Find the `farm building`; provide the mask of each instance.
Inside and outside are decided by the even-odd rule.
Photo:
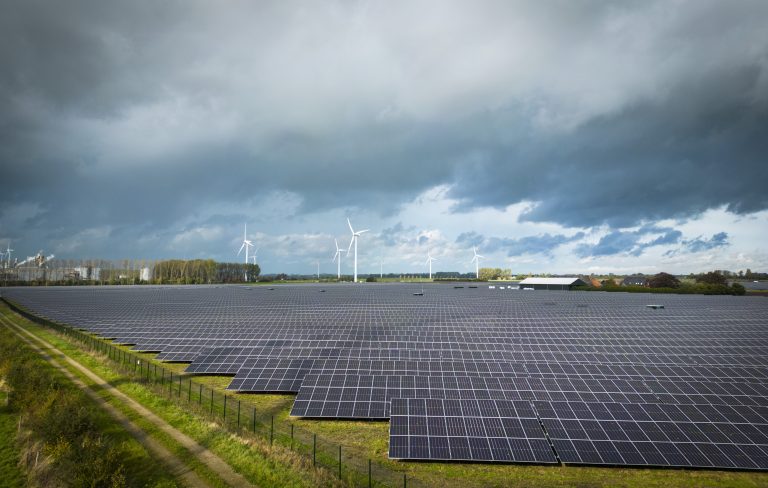
[[[648,280],[645,276],[640,276],[634,275],[636,276],[628,276],[623,279],[622,284],[624,286],[644,286],[642,287],[648,286]]]
[[[585,286],[587,283],[576,277],[552,278],[542,278],[530,277],[532,278],[527,278],[519,283],[520,289],[528,288],[532,288],[536,290],[569,290],[575,286]]]

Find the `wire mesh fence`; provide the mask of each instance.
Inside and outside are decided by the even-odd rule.
[[[7,299],[0,297],[10,308],[29,320],[52,329],[78,342],[88,350],[103,355],[134,381],[141,383],[156,393],[183,405],[196,414],[220,424],[228,431],[246,438],[256,438],[269,443],[270,447],[287,449],[302,456],[315,467],[336,474],[341,485],[360,487],[409,487],[418,488],[425,485],[415,478],[410,478],[404,471],[397,471],[373,459],[329,439],[291,421],[276,418],[273,411],[260,408],[254,404],[196,381],[194,376],[176,372],[124,348],[118,347],[89,333],[36,316]]]

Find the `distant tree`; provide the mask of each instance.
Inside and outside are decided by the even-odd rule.
[[[376,282],[377,280],[375,276],[371,275],[367,277],[365,281],[368,282]]]
[[[601,281],[600,283],[602,287],[611,287],[616,286],[616,283],[614,279],[610,278],[609,278]]]
[[[696,283],[702,283],[718,285],[726,285],[727,281],[726,277],[718,271],[713,271],[697,276],[696,279]]]
[[[678,288],[680,285],[680,281],[674,276],[664,272],[662,272],[655,275],[649,279],[649,286],[652,288]]]
[[[742,296],[746,294],[746,290],[744,286],[739,283],[734,283],[731,285],[732,293],[733,295]]]
[[[479,279],[484,281],[498,279],[503,275],[504,271],[499,268],[479,268]]]

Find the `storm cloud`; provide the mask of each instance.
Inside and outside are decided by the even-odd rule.
[[[270,200],[287,198],[291,211],[278,221],[351,210],[397,220],[402,207],[430,188],[444,186],[457,214],[529,202],[520,222],[553,223],[572,232],[536,231],[529,236],[484,238],[495,231],[457,230],[456,244],[481,245],[514,256],[552,251],[584,237],[585,228],[609,228],[598,244],[577,246],[577,256],[641,255],[649,247],[679,244],[694,253],[727,241],[691,238],[670,227],[650,237],[625,230],[664,219],[689,220],[717,207],[742,216],[767,209],[768,140],[768,3],[760,1],[527,2],[523,1],[281,2],[126,2],[72,1],[64,9],[49,0],[10,0],[0,21],[0,238],[58,245],[75,253],[75,242],[89,242],[88,252],[125,256],[164,241],[180,246],[185,237],[218,246],[238,221],[284,212]],[[264,232],[299,236],[305,233],[275,226]],[[384,231],[382,244],[396,244]],[[430,239],[422,235],[416,244],[427,245]]]

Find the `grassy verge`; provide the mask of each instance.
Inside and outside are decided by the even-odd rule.
[[[2,480],[2,486],[13,488],[26,486],[26,477],[19,467],[20,455],[15,443],[19,415],[11,411],[6,405],[7,397],[7,393],[0,389],[0,480]]]
[[[392,461],[387,458],[388,434],[388,422],[368,422],[305,420],[288,417],[294,396],[288,395],[264,395],[234,394],[229,397],[241,401],[245,408],[255,407],[261,414],[274,415],[275,423],[281,425],[283,430],[289,425],[318,433],[320,437],[342,446],[345,452],[353,450],[360,459],[371,458],[378,465],[394,471],[407,471],[409,480],[418,481],[419,486],[468,488],[494,486],[517,487],[539,486],[570,487],[650,487],[667,488],[696,486],[719,487],[753,487],[768,486],[768,473],[698,470],[603,468],[587,467],[506,465],[459,463],[412,463]],[[120,385],[120,389],[143,403],[157,413],[164,411],[179,430],[198,431],[195,435],[187,434],[199,441],[210,437],[212,449],[244,474],[251,464],[269,467],[269,462],[279,464],[277,477],[266,477],[262,483],[267,486],[277,478],[283,486],[300,486],[292,483],[298,478],[290,470],[298,471],[300,480],[308,474],[306,462],[256,440],[245,441],[222,431],[217,423],[188,417],[189,412],[142,385],[127,382]],[[27,323],[27,327],[56,345],[106,378],[110,373],[117,380],[123,376],[110,367],[110,363],[83,351],[47,329]],[[231,379],[222,377],[196,377],[195,381],[220,390],[227,386]],[[252,459],[248,453],[264,451],[273,456],[287,456],[285,461]],[[187,365],[156,363],[181,374]],[[143,361],[154,362],[153,355],[144,354]],[[320,480],[309,478],[311,485],[324,484]]]
[[[100,486],[155,487],[177,487],[176,480],[121,426],[57,370],[41,358],[13,334],[7,333],[0,338],[1,373],[8,379],[11,398],[6,407],[4,398],[0,400],[0,452],[0,478],[3,486],[17,486],[58,484],[65,479],[74,486],[86,480]],[[28,473],[19,471],[22,463]]]
[[[82,349],[80,345],[50,330],[19,317],[3,306],[2,315],[50,343],[65,354],[83,365],[164,420],[214,453],[221,458],[252,483],[262,486],[308,487],[313,486],[333,486],[340,483],[332,475],[324,470],[315,470],[304,458],[277,446],[272,447],[257,439],[245,439],[229,433],[219,424],[197,415],[175,398],[169,398],[159,395],[150,386],[135,381],[102,355],[90,353]],[[154,437],[191,467],[202,478],[214,486],[224,486],[217,476],[159,429],[103,392],[99,393],[150,435]],[[71,371],[90,386],[94,386],[89,379],[76,370]]]

